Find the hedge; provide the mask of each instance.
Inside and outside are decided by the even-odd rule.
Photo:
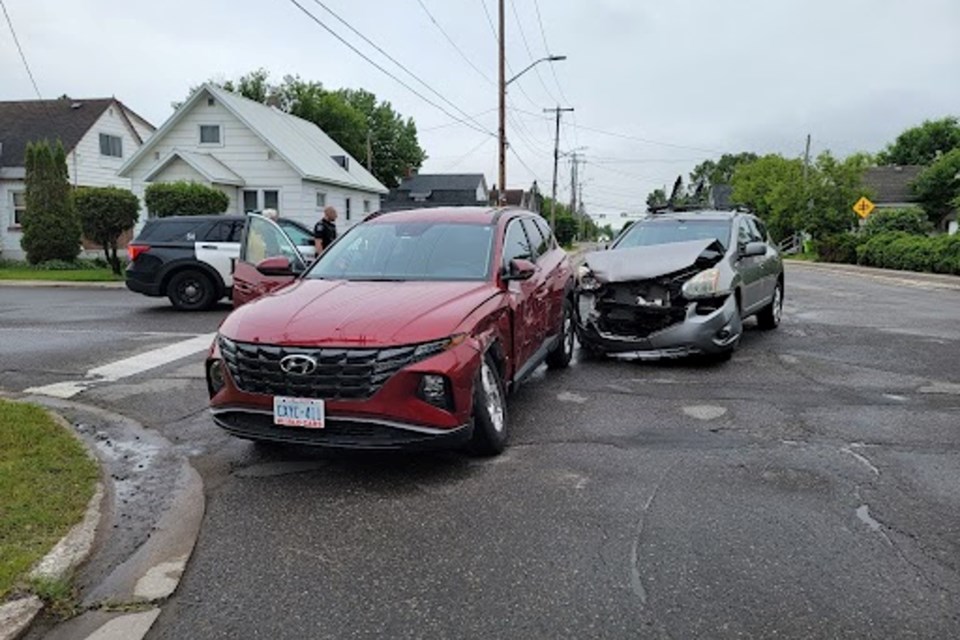
[[[960,235],[940,235],[931,237],[900,232],[890,232],[875,235],[857,249],[858,263],[862,265],[893,269],[960,275]]]
[[[899,231],[917,235],[927,235],[934,232],[934,225],[930,222],[926,213],[921,208],[913,207],[912,208],[890,209],[881,209],[872,214],[867,220],[863,228],[863,233],[867,239],[879,234]]]
[[[857,249],[862,240],[859,236],[849,233],[844,233],[826,236],[814,241],[814,248],[820,261],[834,263],[842,263],[855,264],[857,260]]]
[[[145,204],[150,214],[156,217],[165,217],[177,215],[207,215],[224,213],[229,205],[229,199],[227,195],[218,189],[201,184],[184,181],[170,183],[158,183],[149,185],[145,192]]]

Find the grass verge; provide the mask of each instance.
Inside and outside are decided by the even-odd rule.
[[[0,602],[16,587],[31,588],[21,582],[27,573],[82,517],[94,490],[99,471],[95,462],[89,458],[82,444],[55,422],[46,411],[36,406],[0,399],[0,519]]]
[[[103,282],[122,281],[124,277],[115,275],[110,269],[100,269],[52,270],[36,270],[25,268],[0,268],[0,280],[21,280],[83,282]]]

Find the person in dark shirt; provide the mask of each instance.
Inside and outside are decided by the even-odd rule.
[[[324,209],[323,218],[314,226],[314,236],[317,255],[330,246],[337,236],[337,231],[335,222],[338,214],[334,207],[329,206]]]

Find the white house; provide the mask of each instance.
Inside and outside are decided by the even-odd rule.
[[[118,177],[120,166],[154,133],[155,127],[114,98],[96,99],[77,99],[64,98],[54,100],[0,101],[0,252],[4,258],[22,259],[20,222],[25,209],[25,177],[24,156],[27,143],[46,139],[53,142],[59,139],[66,148],[69,180],[74,186],[114,186],[130,188],[130,179]]]
[[[120,176],[131,178],[133,191],[142,199],[148,184],[185,180],[213,186],[227,194],[230,203],[227,212],[236,214],[270,208],[277,209],[283,217],[294,219],[311,226],[319,220],[325,206],[332,205],[339,211],[338,226],[345,229],[380,207],[380,198],[389,191],[358,162],[314,124],[269,106],[245,98],[208,83],[193,94],[120,169]],[[140,223],[144,224],[147,214],[144,208]]]

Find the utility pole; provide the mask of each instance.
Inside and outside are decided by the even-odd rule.
[[[804,185],[806,184],[807,174],[809,165],[810,157],[811,135],[807,133],[806,141],[804,157],[803,174],[803,179]]]
[[[372,140],[371,133],[368,129],[367,136],[366,146],[367,164],[367,170],[372,173],[373,156],[372,155]]]
[[[556,125],[555,132],[555,138],[554,159],[552,189],[551,212],[551,228],[556,230],[556,206],[558,174],[559,146],[560,122],[562,112],[573,112],[574,108],[562,108],[558,105],[555,109],[544,109],[544,113],[554,112]]]
[[[579,163],[576,150],[571,153],[571,193],[570,208],[571,214],[575,219],[576,214],[577,194],[577,187],[578,179],[577,181],[578,163]]]
[[[505,0],[499,0],[499,104],[499,185],[498,196],[500,205],[505,204],[506,176],[506,88],[505,65]]]

